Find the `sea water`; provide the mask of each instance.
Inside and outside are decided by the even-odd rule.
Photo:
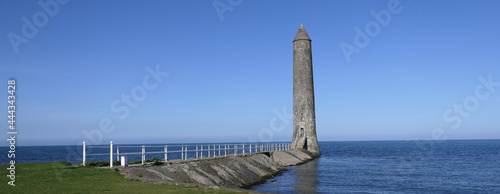
[[[285,193],[401,193],[500,193],[500,140],[450,140],[446,141],[387,141],[353,142],[320,142],[322,157],[302,165],[290,167],[282,174],[270,179],[266,183],[252,187],[251,189],[264,192]]]

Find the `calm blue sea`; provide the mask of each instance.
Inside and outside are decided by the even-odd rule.
[[[448,140],[439,142],[429,141],[392,141],[320,142],[322,156],[318,159],[302,165],[291,167],[280,175],[270,179],[266,183],[250,188],[258,191],[280,193],[383,193],[391,192],[402,193],[500,193],[500,140]],[[52,146],[16,147],[16,163],[66,161],[78,164],[82,163],[82,145],[78,146]],[[5,164],[11,161],[7,157],[8,147],[0,147],[0,163]],[[108,161],[110,156],[94,156],[88,158],[87,161],[98,160]],[[87,149],[88,153],[98,153],[109,152],[109,149]],[[140,160],[140,155],[135,158],[129,160]],[[152,157],[162,158],[161,154]]]
[[[360,142],[320,142],[322,156],[318,159],[302,165],[291,167],[287,171],[263,184],[252,187],[253,190],[280,193],[312,193],[316,192],[323,193],[410,193],[500,193],[500,140],[450,140],[441,142],[427,141],[382,141]]]

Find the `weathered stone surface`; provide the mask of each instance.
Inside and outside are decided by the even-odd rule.
[[[314,158],[313,154],[306,150],[288,150],[286,151],[277,151],[269,153],[270,157],[265,154],[253,154],[245,156],[234,156],[219,158],[203,159],[199,160],[179,161],[158,166],[138,167],[131,167],[121,168],[121,174],[129,179],[155,183],[196,185],[225,187],[232,188],[248,188],[253,185],[263,182],[268,178],[276,175],[283,171],[284,167],[303,163]]]
[[[284,167],[286,167],[301,164],[315,158],[314,154],[306,150],[285,150],[287,151],[273,152],[271,156],[272,160]]]
[[[321,155],[316,134],[315,107],[312,59],[311,40],[302,24],[301,25],[293,42],[293,130],[292,149],[305,149],[316,155]]]

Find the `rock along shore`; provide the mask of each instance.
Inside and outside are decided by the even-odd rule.
[[[278,151],[235,156],[209,158],[201,159],[193,159],[182,161],[174,161],[158,166],[141,166],[120,168],[120,173],[126,178],[144,182],[168,184],[175,184],[196,185],[222,187],[237,188],[248,188],[254,185],[265,182],[266,179],[274,176],[282,172],[286,167],[304,163],[318,157],[306,150],[285,150],[283,151]]]

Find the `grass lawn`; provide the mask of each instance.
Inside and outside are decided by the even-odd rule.
[[[16,164],[16,174],[15,188],[7,183],[11,180],[7,176],[9,172],[7,169],[10,165],[0,165],[0,174],[2,182],[0,184],[0,193],[100,193],[104,192],[109,193],[164,193],[168,192],[179,193],[238,193],[233,191],[192,186],[172,185],[151,184],[128,180],[124,178],[114,169],[86,167],[76,167],[67,162],[52,162],[50,163],[36,163]]]

